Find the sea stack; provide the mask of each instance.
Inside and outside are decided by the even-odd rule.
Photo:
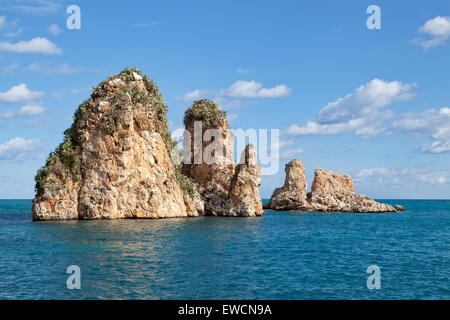
[[[118,75],[110,77],[95,87],[90,98],[83,102],[76,111],[73,124],[65,133],[64,140],[48,158],[44,167],[39,170],[36,179],[36,196],[33,201],[32,216],[34,220],[100,219],[185,217],[198,214],[193,210],[187,211],[184,199],[189,193],[189,186],[180,185],[179,175],[170,157],[170,152],[175,144],[170,138],[166,117],[167,107],[155,83],[136,69],[127,68]]]
[[[373,200],[367,196],[355,193],[354,188],[354,183],[349,175],[334,173],[330,171],[319,168],[315,169],[315,176],[311,188],[311,192],[305,196],[307,187],[303,164],[298,160],[293,160],[286,165],[286,178],[284,186],[275,190],[269,202],[264,207],[265,209],[307,211],[316,212],[351,212],[370,213],[395,212],[399,210],[389,205],[380,203]]]
[[[185,156],[182,169],[182,173],[191,179],[204,202],[204,215],[219,216],[259,216],[263,214],[262,205],[258,188],[261,183],[259,166],[256,161],[256,152],[253,145],[247,146],[241,158],[240,164],[236,167],[233,149],[233,135],[229,128],[225,111],[220,110],[219,106],[211,100],[203,99],[192,102],[193,106],[185,112],[184,122],[186,130],[183,143]]]
[[[269,203],[265,205],[265,208],[270,208],[276,210],[307,210],[309,206],[306,193],[307,187],[307,182],[305,174],[305,169],[303,163],[300,161],[295,159],[286,164],[285,169],[286,176],[285,177],[285,181],[283,187],[275,189]]]

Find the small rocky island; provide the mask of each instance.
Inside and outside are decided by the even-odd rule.
[[[343,174],[339,174],[319,168],[315,169],[315,174],[310,193],[307,193],[307,183],[304,166],[301,161],[295,159],[286,164],[285,171],[286,174],[284,186],[280,188],[275,189],[269,202],[264,205],[264,209],[305,211],[314,212],[349,212],[374,213],[404,211],[404,208],[398,205],[395,208],[389,205],[380,203],[373,200],[367,196],[355,193],[354,188],[354,184],[350,176]]]
[[[108,78],[93,89],[91,97],[82,103],[75,112],[73,124],[64,134],[64,140],[48,158],[44,167],[39,170],[36,176],[36,193],[32,207],[32,220],[106,219],[187,217],[204,215],[223,216],[259,216],[264,214],[258,188],[261,184],[260,171],[253,145],[247,146],[238,165],[234,162],[232,137],[225,115],[211,100],[198,100],[186,112],[184,122],[188,131],[193,131],[194,121],[202,121],[203,129],[216,128],[222,133],[225,152],[224,160],[214,164],[178,164],[173,161],[171,155],[177,152],[177,143],[171,138],[166,118],[167,106],[155,83],[136,69],[127,68],[119,74]],[[198,152],[203,152],[209,143],[204,143]]]

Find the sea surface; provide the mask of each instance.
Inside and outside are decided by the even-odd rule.
[[[31,222],[31,200],[0,200],[0,299],[450,299],[450,200],[385,200],[386,203],[403,205],[408,212],[382,214],[278,212],[267,210],[261,218],[223,218],[211,217],[153,220]],[[79,265],[81,272],[81,289],[68,290],[66,283],[69,274],[65,272],[70,265]],[[367,281],[370,274],[365,271],[372,265],[380,267],[380,289],[368,290]]]

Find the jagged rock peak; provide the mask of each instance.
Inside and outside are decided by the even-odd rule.
[[[285,165],[285,173],[286,173],[284,185],[282,187],[275,189],[269,203],[264,206],[264,208],[271,208],[277,210],[300,210],[304,209],[308,206],[306,193],[307,189],[307,183],[304,166],[302,162],[296,159],[294,159]]]
[[[231,215],[238,216],[259,216],[263,214],[262,204],[259,193],[259,188],[261,184],[260,167],[257,161],[257,155],[254,144],[250,142],[242,153],[241,158],[231,182],[229,194],[232,204]]]

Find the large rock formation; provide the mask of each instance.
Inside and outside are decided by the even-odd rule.
[[[45,166],[39,170],[36,179],[36,196],[33,201],[32,214],[34,220],[97,219],[185,217],[191,215],[197,215],[195,191],[189,180],[181,174],[173,164],[169,153],[174,145],[167,128],[166,114],[167,108],[155,84],[136,69],[126,69],[117,76],[112,76],[95,88],[90,98],[80,105],[75,114],[72,127],[65,132],[64,142],[48,158]]]
[[[224,112],[211,100],[202,99],[194,102],[192,107],[186,111],[184,120],[185,128],[185,134],[183,143],[184,149],[184,156],[182,173],[193,180],[204,203],[204,214],[215,216],[252,216],[263,215],[261,200],[259,195],[260,175],[259,164],[253,162],[256,157],[256,152],[253,147],[247,146],[246,152],[252,154],[252,163],[245,161],[236,167],[233,149],[233,136],[229,128]],[[244,180],[249,183],[248,188],[243,186]]]
[[[311,192],[305,197],[307,187],[303,164],[297,160],[293,160],[286,165],[286,180],[284,186],[275,190],[269,202],[263,207],[267,209],[329,212],[365,212],[369,213],[386,212],[396,212],[397,210],[390,205],[379,203],[369,198],[368,196],[355,193],[353,181],[350,176],[343,174],[339,174],[319,168],[315,170],[315,177],[311,188]]]

